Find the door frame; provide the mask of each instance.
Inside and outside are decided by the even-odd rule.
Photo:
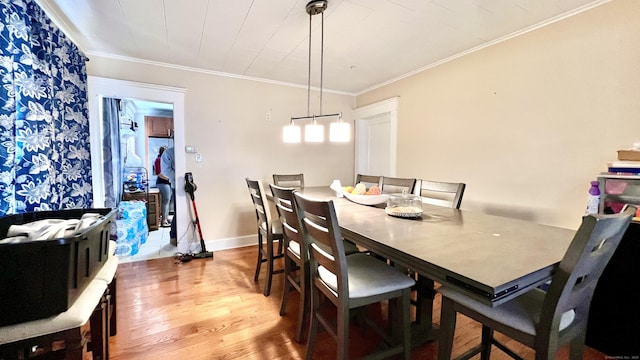
[[[355,152],[354,175],[360,172],[358,167],[360,157],[366,154],[369,144],[364,141],[360,135],[366,131],[369,125],[368,121],[381,115],[388,114],[390,122],[389,163],[389,176],[396,176],[397,138],[397,127],[398,117],[399,97],[394,97],[388,99],[358,108],[354,110],[355,124]]]
[[[120,80],[93,76],[88,76],[88,99],[90,134],[93,195],[94,206],[104,207],[104,179],[102,171],[103,156],[102,151],[102,98],[129,98],[156,102],[173,103],[175,164],[176,184],[183,184],[186,169],[185,150],[185,133],[184,129],[185,95],[187,89],[182,88]],[[189,244],[198,240],[186,238],[193,235],[187,231],[191,221],[189,217],[190,211],[187,207],[188,203],[186,194],[182,186],[175,186],[176,222],[176,232],[178,236],[178,251],[185,253],[190,253]],[[180,238],[180,234],[186,234],[185,238]]]

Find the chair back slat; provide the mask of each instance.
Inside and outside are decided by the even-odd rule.
[[[272,218],[265,194],[263,186],[261,180],[253,180],[246,178],[247,185],[249,190],[252,201],[254,205],[259,226],[257,227],[263,232],[268,233],[271,231],[272,223]]]
[[[566,312],[571,310],[575,311],[575,322],[587,322],[591,301],[597,283],[605,268],[619,244],[636,210],[632,207],[628,207],[622,214],[614,215],[591,215],[585,216],[557,270],[552,279],[542,310],[540,321],[540,327],[546,329],[557,329],[562,315]]]
[[[382,193],[388,194],[395,193],[401,193],[406,192],[407,194],[411,194],[415,192],[416,178],[400,178],[388,177],[384,176],[381,181],[381,189]]]
[[[423,203],[440,206],[458,209],[460,208],[466,185],[465,183],[445,182],[426,180],[417,180],[415,195],[421,196]]]
[[[302,246],[299,222],[296,206],[295,208],[294,188],[289,188],[281,187],[276,185],[270,184],[270,186],[274,199],[274,201],[282,223],[285,242],[285,247],[288,247],[290,242],[293,241],[299,244],[301,248],[301,252],[300,257],[306,260],[306,251],[302,251]]]
[[[304,189],[304,174],[273,174],[273,178],[274,184],[278,186],[299,189]]]
[[[369,188],[374,185],[380,187],[382,178],[381,176],[371,175],[357,174],[354,186],[359,183],[363,183],[367,188]]]
[[[297,210],[305,247],[309,250],[310,276],[313,282],[322,282],[318,273],[318,267],[321,266],[335,275],[337,283],[337,292],[334,296],[348,296],[348,283],[345,251],[334,207],[333,201],[317,201],[297,192],[294,193]]]

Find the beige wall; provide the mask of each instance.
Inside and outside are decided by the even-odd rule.
[[[571,228],[577,227],[585,207],[589,183],[620,150],[640,138],[640,1],[616,0],[600,7],[444,64],[357,97],[357,106],[363,106],[395,96],[400,96],[397,175],[448,181],[464,181],[468,185],[462,208],[514,217]],[[269,181],[273,172],[304,172],[307,185],[325,185],[335,178],[349,184],[353,178],[353,144],[289,145],[281,143],[281,129],[289,117],[306,114],[306,89],[301,89],[92,56],[88,66],[89,75],[186,88],[185,141],[202,153],[204,161],[199,164],[187,155],[187,171],[193,171],[198,188],[196,199],[205,240],[221,240],[255,234],[255,221],[244,181],[247,176]],[[351,121],[351,110],[355,105],[352,96],[324,93],[324,112],[343,111]],[[270,109],[271,121],[265,118]]]
[[[467,187],[462,208],[526,219],[576,229],[585,208],[589,181],[594,180],[599,172],[606,171],[607,162],[616,159],[616,150],[627,148],[640,137],[640,1],[617,0],[573,17],[444,64],[357,97],[357,107],[399,95],[398,153],[397,174],[437,180],[467,182]]]
[[[192,155],[186,154],[186,170],[192,172],[197,185],[196,200],[204,238],[207,242],[234,238],[256,233],[255,216],[246,186],[245,177],[262,179],[267,187],[273,173],[305,173],[305,185],[328,185],[333,178],[349,183],[353,181],[354,155],[353,142],[346,144],[283,144],[282,139],[282,127],[288,123],[291,116],[306,116],[307,93],[306,88],[296,88],[138,63],[92,56],[88,65],[89,75],[139,82],[186,88],[185,105],[185,144],[194,146],[204,159],[201,163],[196,163]],[[323,113],[343,112],[346,121],[353,121],[351,113],[354,106],[354,96],[338,95],[325,92],[323,98]],[[317,100],[312,98],[312,113],[318,113]],[[271,111],[271,119],[267,120],[266,113]],[[321,122],[328,126],[331,118]]]

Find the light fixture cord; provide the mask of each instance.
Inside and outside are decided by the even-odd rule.
[[[320,68],[320,95],[319,102],[320,108],[319,115],[322,115],[322,107],[323,85],[323,60],[324,38],[324,11],[320,14],[322,15],[321,20],[321,48],[320,63],[321,61]]]
[[[311,39],[312,25],[312,14],[313,13],[309,12],[309,42],[308,63],[308,81],[307,102],[307,116],[310,116],[310,94],[311,62],[311,49],[312,43]]]

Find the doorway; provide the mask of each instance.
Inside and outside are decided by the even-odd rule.
[[[355,109],[354,113],[355,117],[355,174],[367,174],[385,176],[395,176],[396,172],[397,121],[397,116],[399,97],[395,97],[380,102]]]
[[[88,76],[88,88],[91,148],[91,156],[93,183],[94,207],[104,207],[105,202],[104,181],[104,176],[101,172],[103,159],[101,145],[102,129],[101,125],[102,101],[105,97],[140,99],[147,101],[173,104],[176,184],[183,184],[186,167],[185,159],[184,120],[184,96],[187,89],[98,77]],[[190,223],[187,196],[182,186],[176,186],[175,192],[178,245],[178,251],[185,253],[190,253],[189,244],[193,243],[197,244],[199,240],[190,238],[193,234],[187,231]]]

